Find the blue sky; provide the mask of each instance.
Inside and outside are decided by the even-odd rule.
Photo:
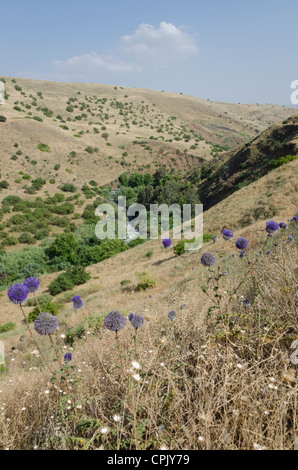
[[[273,103],[291,105],[291,82],[298,79],[298,0],[208,0],[149,0],[86,0],[82,1],[74,0],[17,0],[5,3],[0,0],[1,21],[0,26],[0,75],[61,81],[100,83],[178,92],[217,101],[251,103]]]

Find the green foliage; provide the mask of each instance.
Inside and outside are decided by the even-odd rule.
[[[127,243],[127,246],[130,248],[132,248],[139,245],[144,243],[145,241],[146,243],[146,239],[143,239],[139,237],[137,238],[136,238]]]
[[[10,321],[2,325],[0,325],[0,333],[3,333],[14,330],[16,328],[16,324],[13,322]]]
[[[277,168],[294,160],[297,159],[297,156],[293,155],[289,155],[282,157],[277,160],[272,161],[270,162],[270,166],[274,168]]]
[[[28,244],[33,244],[37,241],[28,233],[24,232],[19,237],[19,243]]]
[[[65,272],[59,275],[55,280],[51,282],[48,288],[51,295],[55,296],[56,295],[67,290],[71,290],[74,286],[82,284],[89,280],[91,276],[85,272],[85,269],[81,266],[74,266],[70,268]]]
[[[65,341],[65,343],[71,345],[69,346],[73,346],[76,339],[81,339],[84,335],[86,331],[84,326],[83,324],[79,324],[78,326],[67,331]]]
[[[0,122],[6,122],[7,118],[3,115],[0,115]]]
[[[7,280],[1,279],[0,281],[0,285],[9,285],[17,281],[23,282],[26,277],[34,276],[38,276],[44,273],[47,268],[47,259],[43,247],[31,246],[18,250],[14,250],[8,253],[0,255],[0,272],[7,274]],[[18,240],[15,238],[16,244],[18,244]]]
[[[65,192],[70,192],[74,193],[78,190],[77,189],[72,183],[65,183],[58,189],[60,189]]]
[[[8,189],[9,185],[9,183],[5,180],[1,181],[0,182],[0,189]]]
[[[47,144],[41,143],[39,143],[38,146],[37,146],[40,151],[45,152],[50,152],[50,148]]]
[[[41,299],[40,301],[39,299],[39,304],[42,311],[45,312],[49,313],[53,315],[57,315],[61,309],[62,308],[62,304],[54,303],[45,299]],[[35,321],[41,312],[40,311],[39,306],[36,306],[29,314],[27,318],[27,319],[29,323]]]
[[[156,281],[148,272],[144,271],[145,272],[138,272],[137,271],[136,276],[138,280],[138,283],[136,287],[136,290],[140,291],[144,291],[150,288],[152,288],[156,285]]]
[[[46,252],[50,259],[57,257],[69,262],[74,263],[76,262],[77,258],[78,243],[73,233],[66,233],[58,235],[54,241],[49,247]]]

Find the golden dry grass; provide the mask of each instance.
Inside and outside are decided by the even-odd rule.
[[[266,234],[257,240],[263,243],[263,249],[273,248],[271,255],[255,258],[256,252],[261,253],[262,247],[255,241],[250,251],[251,265],[242,259],[220,254],[223,250],[214,246],[219,256],[219,272],[226,270],[229,275],[221,277],[219,289],[214,290],[213,284],[208,284],[209,270],[201,266],[198,253],[188,253],[173,265],[174,275],[170,286],[161,293],[153,293],[152,298],[141,299],[131,298],[127,309],[121,308],[122,313],[132,311],[146,315],[148,321],[134,341],[134,332],[130,325],[120,332],[118,344],[113,333],[100,326],[95,330],[86,324],[84,337],[76,342],[73,353],[72,369],[67,369],[79,419],[74,419],[72,404],[68,395],[63,393],[63,388],[49,382],[50,377],[45,371],[40,373],[35,369],[40,359],[31,353],[35,345],[23,346],[10,363],[10,374],[1,380],[0,415],[0,448],[111,449],[226,449],[239,450],[260,449],[289,450],[297,447],[297,367],[290,360],[292,342],[298,338],[296,305],[297,301],[297,245],[287,240],[287,231],[264,243]],[[241,304],[242,297],[249,297],[253,306],[246,311]],[[220,309],[208,310],[215,304],[214,293],[221,295]],[[174,309],[177,313],[177,320],[171,323],[167,318],[168,311]],[[63,348],[63,342],[59,336],[64,328],[63,324],[56,341]],[[133,361],[137,361],[141,368],[131,371]],[[204,294],[200,286],[209,286],[208,295]],[[46,338],[42,347],[49,351]],[[87,314],[99,314],[91,308]],[[67,346],[61,353],[72,350]]]
[[[47,183],[43,190],[52,194],[62,182],[76,182],[79,186],[94,178],[100,185],[108,184],[119,176],[123,171],[151,165],[152,170],[156,164],[163,164],[176,169],[187,169],[197,162],[198,157],[212,159],[210,142],[234,148],[257,135],[255,129],[261,132],[271,124],[282,120],[297,112],[294,108],[271,105],[244,105],[210,102],[190,96],[142,89],[115,87],[111,85],[64,83],[25,79],[17,79],[17,86],[21,86],[25,96],[15,89],[15,84],[7,76],[5,87],[10,97],[1,107],[1,111],[8,119],[6,123],[1,123],[1,167],[2,179],[6,179],[10,184],[10,190],[15,194],[23,193],[23,185],[14,181],[19,178],[19,171],[23,171],[35,178],[40,176],[46,179]],[[179,133],[188,134],[191,129],[205,139],[196,143],[197,149],[190,148],[195,142],[193,138],[188,142],[173,140]],[[90,112],[80,111],[80,106],[72,112],[66,112],[68,98],[77,98],[78,102],[71,103],[76,105],[80,102],[90,105]],[[112,101],[126,103],[126,108],[132,107],[125,115],[119,115],[119,109],[110,106]],[[138,145],[132,143],[138,139],[147,141],[153,153]],[[36,148],[39,143],[45,143],[50,146],[50,153],[43,153]],[[61,114],[70,130],[60,129],[61,122],[55,117]],[[99,153],[89,155],[84,149],[89,146],[98,147]],[[54,112],[52,117],[46,117],[40,108],[47,108]],[[19,149],[24,153],[15,161],[10,158]],[[73,120],[75,116],[83,113],[88,117],[78,121]],[[108,139],[102,138],[102,124],[109,135]],[[96,99],[107,99],[100,110]],[[40,116],[44,122],[37,122],[27,117]],[[14,108],[16,102],[26,112],[18,112]],[[122,163],[123,144],[128,155]],[[34,107],[30,95],[36,97],[38,106]],[[59,172],[53,170],[54,164],[61,164]],[[76,158],[69,158],[71,150],[77,153]],[[49,178],[56,178],[56,184],[49,184]],[[29,111],[20,102],[32,106]],[[85,132],[80,138],[74,137],[81,131]],[[42,92],[44,99],[37,97],[37,92]],[[38,165],[32,166],[30,160],[36,160]],[[102,119],[102,115],[109,114],[109,119]],[[163,125],[164,133],[156,132]],[[94,126],[100,130],[97,135],[93,130]],[[19,144],[18,149],[13,147],[14,142]],[[149,140],[152,135],[158,140]],[[71,118],[72,122],[67,122],[67,117]],[[2,192],[0,199],[5,196]]]

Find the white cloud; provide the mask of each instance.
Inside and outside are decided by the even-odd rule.
[[[60,68],[69,69],[75,69],[80,70],[83,74],[84,70],[89,71],[104,70],[112,72],[129,72],[138,71],[141,69],[135,64],[131,64],[111,55],[99,55],[94,52],[88,54],[84,54],[80,56],[74,56],[64,61],[53,61],[54,65]]]
[[[150,70],[155,67],[159,68],[165,66],[170,62],[185,58],[198,52],[194,37],[186,33],[180,28],[170,23],[160,22],[158,29],[149,24],[141,23],[132,35],[126,35],[121,38],[119,49],[111,55],[98,54],[94,52],[87,53],[80,56],[74,56],[65,60],[57,60],[52,63],[60,73],[69,73],[83,80],[94,73],[108,73],[127,74],[143,72]]]
[[[186,33],[171,23],[161,22],[157,29],[153,25],[147,24],[140,24],[133,35],[126,35],[121,38],[121,49],[126,53],[133,55],[137,60],[142,62],[146,61],[155,63],[160,65],[195,54],[198,52],[194,37]]]

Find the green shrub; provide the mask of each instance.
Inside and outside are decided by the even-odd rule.
[[[15,329],[16,328],[16,324],[13,322],[10,321],[2,325],[0,325],[0,333],[4,333]]]
[[[40,306],[42,311],[44,311],[53,315],[57,315],[61,309],[62,305],[57,303],[53,303],[50,301],[39,301]],[[40,312],[40,310],[38,306],[36,306],[29,314],[27,318],[27,319],[29,323],[35,321],[38,316],[39,316]]]
[[[23,232],[19,237],[19,243],[28,244],[33,244],[37,241],[28,233]]]
[[[3,115],[0,115],[0,122],[6,122],[7,118]]]
[[[71,345],[69,346],[73,346],[76,339],[81,339],[84,335],[86,331],[84,326],[83,324],[79,324],[78,326],[67,331],[65,341],[65,343]]]
[[[146,243],[146,239],[143,239],[139,237],[135,239],[134,239],[127,243],[127,246],[130,248],[132,248],[139,245],[144,243],[145,241]]]
[[[4,180],[0,182],[0,189],[7,189],[9,187],[9,183],[5,180]]]
[[[38,146],[37,146],[40,151],[45,152],[50,152],[50,148],[47,144],[41,143],[39,143]]]
[[[150,288],[152,288],[156,285],[156,281],[149,273],[145,271],[146,272],[140,272],[136,273],[136,276],[138,280],[138,283],[136,287],[136,290],[140,291],[144,291]]]
[[[60,257],[64,260],[72,263],[76,262],[77,257],[78,243],[75,237],[71,232],[67,234],[62,234],[58,235],[54,241],[46,251],[50,259],[56,257]]]
[[[81,266],[74,266],[68,269],[65,273],[60,274],[55,280],[51,282],[48,288],[51,295],[55,296],[56,295],[67,290],[71,290],[76,285],[84,284],[88,280],[92,277],[84,271],[86,270]]]
[[[275,160],[270,162],[270,166],[273,168],[277,168],[294,160],[297,159],[297,156],[293,155],[289,155],[282,157],[277,160]]]
[[[73,192],[73,193],[77,191],[77,188],[71,183],[67,183],[63,184],[63,185],[59,187],[59,189],[65,192]]]

